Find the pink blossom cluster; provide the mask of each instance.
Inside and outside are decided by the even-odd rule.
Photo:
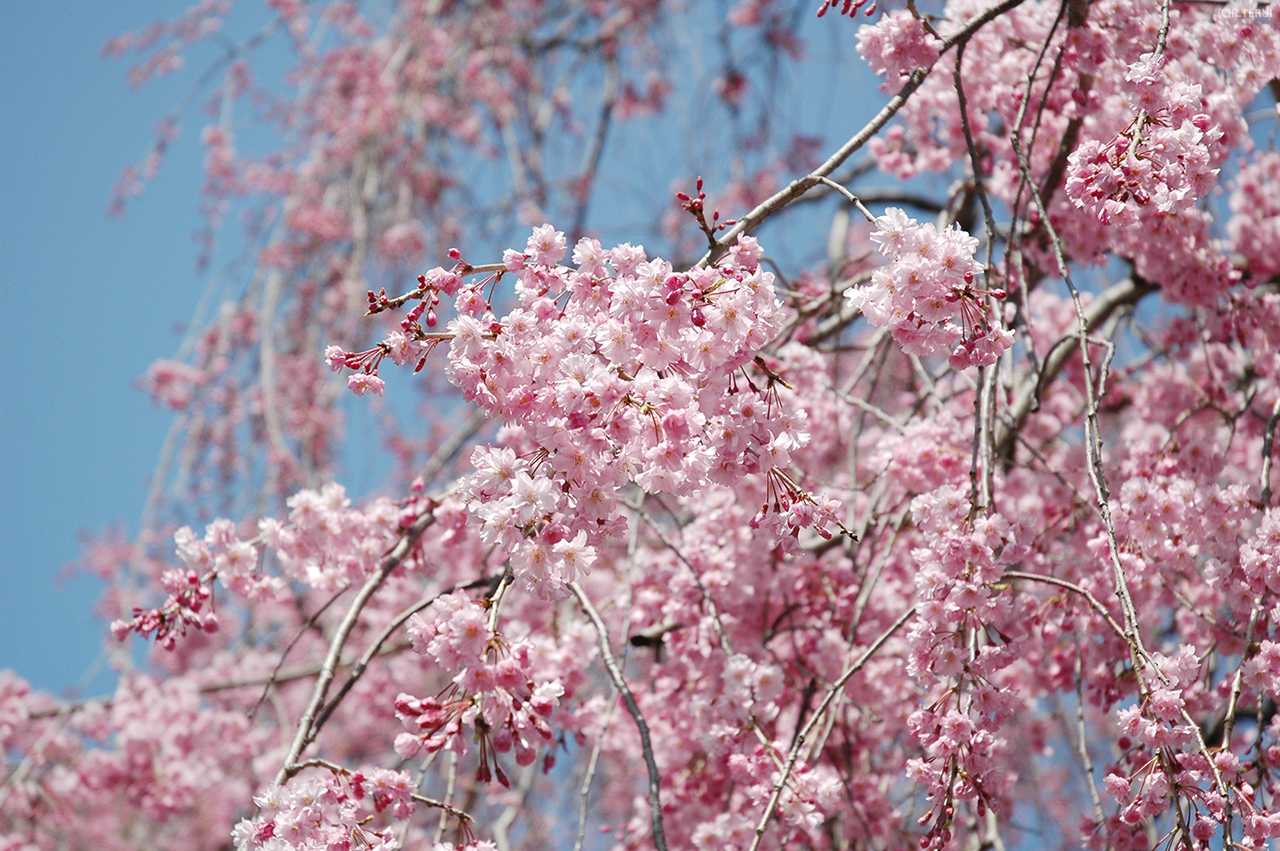
[[[872,235],[888,265],[876,269],[869,284],[845,290],[847,302],[862,313],[872,325],[889,328],[895,340],[910,354],[922,356],[948,352],[953,368],[992,364],[1012,345],[1013,335],[987,307],[986,296],[1002,300],[1004,290],[981,290],[974,285],[984,268],[973,259],[977,241],[955,225],[940,232],[930,223],[922,225],[898,208],[890,208],[876,220],[877,229]]]
[[[369,823],[375,814],[385,813],[392,819],[403,821],[413,816],[416,785],[407,771],[375,769],[366,772],[330,772],[281,786],[273,786],[253,799],[259,811],[253,819],[242,819],[233,830],[232,838],[238,851],[308,851],[312,849],[365,849],[369,851],[394,851],[401,848],[399,832],[395,827],[378,828]]]
[[[829,815],[839,809],[844,792],[843,780],[828,766],[802,765],[796,767],[779,800],[779,816],[782,823],[798,837],[818,833]],[[736,753],[729,757],[729,776],[732,782],[741,785],[748,800],[767,800],[779,778],[777,754],[785,751],[782,743],[757,746],[750,754]],[[713,821],[693,827],[693,840],[697,847],[730,847],[735,833],[745,833],[749,836],[752,829],[749,819],[735,813],[726,813]],[[717,837],[723,844],[715,845]]]
[[[923,535],[924,545],[911,552],[919,567],[915,580],[918,591],[917,618],[909,630],[912,649],[907,668],[936,699],[912,713],[909,725],[925,754],[907,761],[907,776],[927,791],[932,807],[918,821],[932,826],[920,846],[941,849],[950,844],[956,801],[971,801],[980,817],[990,808],[1004,808],[1013,779],[1001,765],[1000,755],[1008,745],[1001,728],[1012,718],[1021,701],[1004,685],[1005,669],[1017,660],[1019,605],[994,587],[1004,575],[1003,563],[1018,561],[1027,550],[1018,541],[1030,532],[997,514],[971,513],[968,496],[958,487],[947,485],[911,500],[911,516]],[[975,630],[989,637],[974,644]]]
[[[793,538],[801,527],[828,535],[836,522],[834,500],[808,495],[790,474],[790,453],[808,443],[803,414],[784,397],[789,384],[756,353],[775,334],[780,316],[771,274],[760,267],[761,248],[753,238],[741,237],[719,264],[682,273],[630,243],[607,250],[590,237],[579,241],[572,254],[576,269],[560,265],[568,250],[564,234],[547,225],[534,229],[523,252],[507,250],[502,274],[515,274],[519,306],[498,318],[483,290],[497,278],[461,285],[465,264],[426,273],[414,295],[422,299],[401,325],[404,330],[368,352],[355,356],[334,348],[327,355],[334,368],[358,366],[372,380],[382,353],[414,361],[426,336],[418,320],[438,293],[455,294],[456,317],[448,323],[448,377],[469,399],[508,423],[501,447],[479,447],[471,458],[477,471],[460,486],[487,542],[509,552],[519,581],[542,596],[555,597],[590,569],[599,542],[621,528],[620,503],[627,484],[684,498],[713,484],[732,485],[746,475],[764,476],[768,485],[758,524],[780,538]]]
[[[330,591],[361,580],[376,570],[386,553],[409,525],[436,507],[434,502],[420,496],[397,502],[382,497],[362,506],[353,506],[341,485],[329,483],[316,490],[303,490],[288,499],[289,512],[286,521],[266,517],[258,523],[258,539],[275,553],[283,576],[320,590]],[[235,542],[228,540],[223,549],[229,559]],[[246,581],[247,593],[252,586]]]
[[[132,619],[114,621],[110,631],[121,642],[132,632],[155,638],[164,648],[172,650],[190,626],[209,633],[218,630],[218,617],[212,609],[214,579],[246,601],[261,602],[284,598],[290,580],[329,593],[362,579],[372,573],[407,526],[437,506],[429,499],[414,496],[399,503],[379,498],[364,507],[353,507],[342,486],[331,482],[316,490],[303,490],[288,499],[288,519],[264,518],[258,522],[258,535],[250,539],[241,538],[233,522],[220,518],[209,524],[202,538],[185,526],[175,532],[176,554],[187,569],[167,571],[160,580],[170,595],[160,607],[149,609],[135,607]],[[281,571],[277,573],[262,570],[263,546],[270,549]]]
[[[1193,837],[1205,843],[1223,826],[1228,802],[1217,783],[1218,778],[1230,786],[1240,783],[1240,762],[1229,750],[1206,754],[1197,748],[1197,730],[1187,720],[1188,695],[1201,690],[1201,662],[1193,646],[1183,645],[1175,656],[1153,653],[1154,665],[1148,669],[1150,689],[1141,701],[1116,710],[1120,736],[1116,742],[1124,755],[1104,779],[1105,790],[1122,806],[1115,819],[1124,826],[1137,827],[1156,814],[1165,813],[1177,797],[1179,806],[1187,807]],[[1257,833],[1246,816],[1246,834]]]
[[[403,692],[395,700],[396,712],[407,730],[395,739],[396,752],[405,760],[422,749],[431,754],[445,747],[462,756],[468,752],[470,740],[478,743],[480,752],[477,780],[485,783],[496,777],[505,787],[510,783],[497,755],[514,751],[516,762],[525,767],[536,759],[536,742],[549,742],[554,735],[546,720],[552,715],[566,691],[558,678],[550,677],[535,664],[536,647],[526,640],[512,644],[489,629],[487,611],[458,590],[431,603],[426,616],[414,615],[407,626],[415,651],[433,659],[446,671],[461,669],[441,694],[420,699]]]
[[[1139,115],[1129,125],[1105,143],[1098,139],[1085,140],[1069,157],[1065,191],[1077,206],[1094,214],[1103,225],[1134,226],[1147,208],[1151,214],[1173,214],[1192,206],[1215,185],[1218,171],[1213,165],[1220,157],[1215,148],[1223,135],[1205,111],[1200,86],[1182,81],[1168,82],[1161,59],[1154,54],[1146,54],[1130,66],[1127,78],[1133,85],[1132,102]]]
[[[84,703],[72,717],[57,717],[58,702],[6,673],[0,676],[0,745],[10,752],[25,751],[31,770],[8,774],[1,798],[0,848],[23,850],[56,847],[76,836],[93,836],[99,830],[102,848],[123,849],[128,842],[156,847],[180,825],[186,841],[201,847],[226,846],[228,828],[244,805],[231,803],[232,797],[247,800],[254,778],[253,763],[272,739],[254,728],[243,712],[205,704],[195,682],[168,678],[161,680],[137,674],[122,677],[113,694]]]
[[[205,632],[215,632],[218,628],[218,618],[212,607],[212,590],[208,583],[212,577],[189,569],[166,571],[161,577],[161,585],[169,595],[161,606],[154,608],[133,607],[133,617],[129,620],[119,619],[111,623],[110,630],[116,641],[123,641],[131,632],[147,638],[154,635],[156,642],[167,649],[175,648],[178,638],[186,635],[188,628]]]
[[[929,171],[945,173],[957,164],[970,170],[969,143],[981,154],[979,168],[989,200],[1002,202],[1018,233],[1025,222],[1028,237],[1018,245],[1037,270],[1053,277],[1058,273],[1051,240],[1026,189],[1027,180],[1040,186],[1052,225],[1067,256],[1082,263],[1103,263],[1108,255],[1131,259],[1141,277],[1160,286],[1170,300],[1195,306],[1212,303],[1240,278],[1221,248],[1210,211],[1194,202],[1212,187],[1229,148],[1245,144],[1250,132],[1245,118],[1258,95],[1280,71],[1280,29],[1276,13],[1215,18],[1213,9],[1193,4],[1153,4],[1136,0],[1109,0],[1074,6],[1063,27],[1060,3],[1020,3],[964,41],[964,90],[968,104],[962,117],[953,76],[935,69],[897,114],[895,123],[868,143],[883,171],[904,179]],[[932,20],[934,29],[946,36],[977,12],[970,2],[951,2],[944,20]],[[1042,45],[1062,62],[1053,74],[1035,72]],[[1029,170],[1025,177],[1011,145],[1020,137]],[[1159,42],[1166,7],[1170,18],[1164,43]]]
[[[152,364],[142,381],[149,393],[155,398],[175,410],[182,410],[189,405],[197,388],[204,382],[204,376],[200,370],[186,363],[170,360],[159,360]]]
[[[938,59],[942,44],[941,40],[927,30],[922,19],[908,11],[899,9],[883,15],[877,23],[866,25],[858,29],[858,51],[877,75],[885,77],[885,87],[898,87],[916,68],[928,68]]]
[[[1232,215],[1227,224],[1233,250],[1239,254],[1239,264],[1248,270],[1250,280],[1256,285],[1274,279],[1280,272],[1280,258],[1274,248],[1280,243],[1280,153],[1269,151],[1260,153],[1237,174],[1230,197]]]

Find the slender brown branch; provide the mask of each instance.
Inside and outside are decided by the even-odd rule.
[[[424,609],[442,596],[455,591],[487,586],[492,582],[489,577],[483,577],[469,583],[452,586],[436,593],[422,598],[396,616],[369,646],[356,664],[342,686],[317,717],[313,726],[313,736],[318,733],[341,702],[361,677],[374,657],[379,654],[384,643],[414,614]]]
[[[1271,470],[1273,462],[1273,450],[1274,440],[1277,424],[1280,420],[1280,398],[1278,398],[1274,405],[1265,429],[1262,453],[1261,486],[1261,501],[1269,507],[1272,498],[1271,475]]]
[[[1024,380],[1011,407],[1007,423],[998,431],[995,443],[998,454],[1007,454],[1028,416],[1037,409],[1043,390],[1065,366],[1070,358],[1080,347],[1081,335],[1077,333],[1065,336],[1056,343],[1045,358],[1038,373]],[[1146,281],[1127,279],[1114,285],[1102,293],[1083,310],[1086,336],[1106,321],[1117,310],[1124,306],[1134,304],[1158,289]]]
[[[802,196],[815,186],[823,185],[822,178],[829,176],[833,171],[879,132],[923,83],[936,64],[915,70],[891,100],[861,129],[816,169],[809,174],[795,180],[740,218],[736,224],[725,232],[696,264],[701,267],[718,259],[736,240],[740,234],[751,232],[767,219]],[[1021,4],[1022,0],[1003,0],[969,20],[955,33],[944,39],[939,57],[995,18]]]
[[[648,787],[651,821],[654,843],[658,851],[667,851],[660,794],[660,774],[656,764],[647,724],[611,650],[605,624],[580,585],[575,582],[569,584],[569,588],[577,598],[584,612],[592,622],[597,632],[598,642],[606,670],[613,685],[622,695],[624,702],[638,729],[643,755],[648,772]]]
[[[426,529],[435,522],[435,512],[429,511],[418,518],[405,532],[384,560],[379,570],[368,579],[357,595],[331,641],[330,648],[313,691],[312,697],[299,723],[289,750],[275,779],[275,785],[282,785],[296,772],[289,770],[302,752],[315,736],[314,722],[324,703],[328,689],[334,677],[346,640],[357,623],[365,605],[394,569],[401,565],[411,552]]]
[[[764,834],[778,806],[781,794],[809,734],[824,715],[831,703],[848,682],[915,613],[914,607],[904,613],[868,647],[858,659],[829,687],[826,695],[794,740],[778,780],[774,787],[761,819],[756,828],[749,851],[757,851]]]
[[[1126,640],[1126,632],[1114,618],[1106,607],[1088,590],[1072,582],[1051,576],[1029,573],[1021,571],[1006,571],[1002,578],[1042,582],[1060,587],[1070,591],[1084,598],[1095,611],[1100,615],[1121,640]]]
[[[444,802],[414,793],[411,795],[411,799],[427,806],[440,809],[444,812],[457,818],[466,823],[474,823],[474,819],[467,813]]]

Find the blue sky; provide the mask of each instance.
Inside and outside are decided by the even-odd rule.
[[[105,632],[91,612],[97,584],[86,579],[55,585],[55,576],[80,552],[76,534],[118,524],[133,531],[145,498],[147,474],[155,462],[170,417],[131,385],[155,358],[171,353],[178,340],[172,326],[190,316],[202,287],[193,270],[200,150],[193,131],[179,139],[158,179],[121,220],[106,216],[111,190],[122,169],[146,152],[153,123],[170,109],[184,91],[182,80],[165,80],[132,93],[126,84],[127,61],[99,59],[104,40],[183,10],[182,0],[134,0],[127,4],[79,1],[1,0],[6,23],[0,30],[0,343],[9,363],[0,374],[0,668],[12,668],[38,687],[60,692],[80,680],[98,658]],[[110,686],[110,676],[84,683],[91,693]]]

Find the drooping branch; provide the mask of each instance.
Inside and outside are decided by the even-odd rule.
[[[736,224],[724,232],[696,265],[701,268],[719,259],[734,243],[739,235],[751,232],[773,215],[804,195],[815,186],[824,185],[823,180],[879,132],[923,83],[936,64],[937,60],[927,67],[915,69],[892,99],[860,130],[818,167],[808,174],[795,180],[737,220]],[[1024,0],[1003,0],[970,19],[955,33],[945,38],[939,53],[939,59],[952,47],[960,43],[998,16],[1020,5]]]
[[[603,661],[609,678],[621,696],[636,725],[640,737],[643,756],[648,772],[648,790],[651,824],[655,846],[660,851],[667,851],[660,794],[661,774],[656,764],[648,726],[615,658],[610,647],[606,626],[583,589],[576,583],[570,583],[569,587],[596,630]]]
[[[308,705],[298,724],[296,733],[275,780],[275,785],[283,785],[297,770],[296,761],[302,752],[314,739],[316,732],[315,721],[324,704],[328,689],[335,675],[345,642],[356,625],[365,606],[390,575],[413,551],[422,535],[436,520],[434,511],[428,510],[414,521],[405,531],[397,543],[388,554],[377,572],[370,576],[357,594],[334,635]]]
[[[778,806],[784,788],[809,735],[818,722],[822,719],[831,703],[852,677],[866,665],[880,649],[915,613],[914,607],[905,612],[871,644],[855,662],[846,669],[836,681],[829,686],[823,699],[794,740],[779,777],[775,784],[764,812],[755,829],[752,841],[748,851],[758,851],[761,841]]]

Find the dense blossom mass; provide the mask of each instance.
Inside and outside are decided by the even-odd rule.
[[[223,219],[241,216],[246,253],[177,356],[157,361],[141,383],[176,413],[175,431],[136,542],[106,538],[86,550],[85,566],[106,579],[114,694],[67,702],[0,671],[0,851],[39,849],[616,849],[1265,849],[1280,839],[1280,527],[1273,470],[1280,411],[1280,5],[1129,0],[922,0],[894,3],[743,0],[733,4],[408,0],[380,5],[272,0],[266,30],[236,42],[230,0],[203,0],[178,19],[109,43],[108,54],[135,53],[139,84],[213,45],[201,256],[217,259]],[[834,39],[859,55],[884,92],[860,129],[850,117],[875,88],[805,52]],[[181,116],[160,123],[155,150],[119,186],[121,208],[153,178]],[[365,494],[344,473],[382,446],[386,481]],[[800,115],[827,90],[825,132],[849,119],[849,136],[824,140]],[[259,73],[267,44],[293,54],[292,74]],[[344,432],[352,404],[369,410],[377,435]],[[269,130],[280,143],[260,157],[236,149],[238,133],[260,145]]]

